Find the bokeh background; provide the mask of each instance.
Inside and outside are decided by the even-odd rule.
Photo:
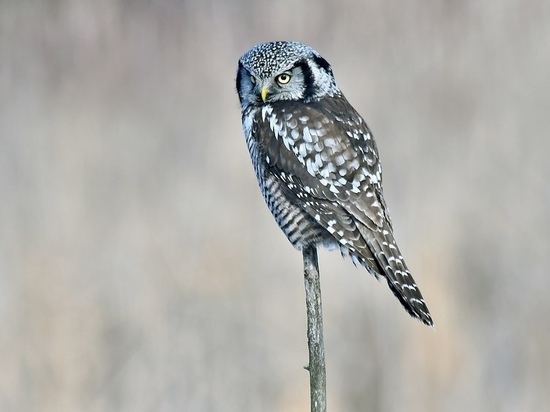
[[[331,62],[340,86],[374,131],[384,164],[385,193],[401,248],[435,318],[435,331],[409,318],[386,287],[335,253],[320,252],[325,320],[329,410],[336,411],[550,411],[550,185],[550,3],[542,0],[464,1],[248,1],[2,0],[0,12],[0,410],[8,412],[143,411],[309,411],[304,294],[300,253],[293,249],[273,221],[258,190],[241,129],[239,108],[234,86],[237,58],[255,43],[278,39],[300,40],[313,46]]]

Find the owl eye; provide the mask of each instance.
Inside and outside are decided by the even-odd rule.
[[[289,82],[291,79],[291,74],[288,72],[284,72],[276,77],[276,81],[281,85],[289,83]]]

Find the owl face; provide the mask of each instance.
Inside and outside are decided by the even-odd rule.
[[[257,106],[278,101],[299,101],[308,102],[321,99],[326,96],[332,96],[339,92],[329,63],[310,47],[298,42],[270,42],[255,46],[242,56],[239,62],[237,77],[237,89],[241,105],[243,110],[252,105]]]

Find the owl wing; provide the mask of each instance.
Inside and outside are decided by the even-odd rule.
[[[343,97],[325,99],[305,105],[299,102],[275,103],[262,107],[257,124],[260,129],[260,146],[265,154],[268,170],[286,184],[282,186],[287,197],[297,204],[330,233],[339,244],[342,252],[364,266],[372,274],[385,276],[392,291],[411,315],[431,324],[429,312],[394,240],[391,221],[383,198],[382,185],[382,172],[376,145],[366,124],[361,117]]]
[[[382,195],[382,172],[375,143],[367,126],[363,120],[344,99],[327,98],[319,102],[306,105],[296,102],[275,103],[265,107],[257,124],[264,129],[255,135],[261,136],[259,143],[266,155],[267,164],[270,170],[291,186],[289,195],[300,195],[304,199],[335,205],[374,232],[388,225],[391,229],[391,224]],[[320,222],[324,221],[322,212],[326,211],[326,206],[311,212],[320,213]],[[327,231],[332,226],[326,223]]]

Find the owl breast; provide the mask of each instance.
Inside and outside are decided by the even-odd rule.
[[[267,131],[259,109],[251,109],[243,114],[243,128],[254,169],[264,199],[275,220],[288,239],[295,248],[301,249],[304,245],[321,244],[330,249],[336,246],[334,239],[322,226],[299,206],[299,196],[291,190],[293,184],[284,181],[285,174],[277,173],[270,163],[270,159],[260,137]]]

